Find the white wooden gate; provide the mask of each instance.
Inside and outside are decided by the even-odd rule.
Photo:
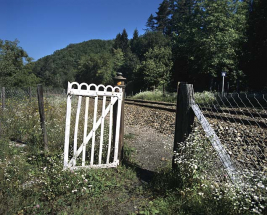
[[[67,100],[66,125],[65,132],[64,159],[64,168],[100,168],[116,167],[119,163],[118,156],[119,135],[121,118],[121,107],[123,96],[122,89],[118,87],[91,84],[89,85],[85,83],[79,84],[76,82],[68,83]],[[94,109],[92,115],[92,129],[88,132],[88,127],[90,123],[89,106],[89,102],[94,101]],[[72,109],[76,109],[76,104],[74,100],[75,97],[78,97],[77,107],[75,119],[75,126],[71,128],[71,115]],[[95,157],[96,149],[96,132],[100,126],[100,134],[98,159]],[[107,143],[105,148],[107,157],[103,158],[103,146],[105,130],[108,130],[108,134],[106,140]],[[81,130],[81,122],[80,114],[84,114],[83,138],[78,138],[78,135]],[[113,127],[113,114],[117,114],[116,121],[116,131],[112,135]],[[105,123],[105,119],[109,113],[109,129],[104,129]],[[117,113],[113,113],[113,107],[116,102],[118,103]],[[73,148],[70,147],[71,131],[73,131]],[[101,113],[98,113],[98,107],[102,102],[102,109]],[[74,156],[70,159],[71,155],[69,154],[72,149]],[[84,112],[82,110],[82,104],[84,104]],[[110,153],[114,150],[114,156]],[[114,144],[112,140],[116,140]],[[109,160],[113,157],[111,162]],[[97,118],[99,114],[101,116]],[[91,144],[88,144],[90,140]],[[78,156],[82,153],[82,156]],[[90,158],[89,160],[85,158]]]

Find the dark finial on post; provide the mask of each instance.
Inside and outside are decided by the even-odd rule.
[[[115,82],[115,86],[119,86],[120,87],[125,88],[125,84],[126,78],[125,79],[122,75],[122,73],[118,72],[116,77],[113,78],[114,82]]]

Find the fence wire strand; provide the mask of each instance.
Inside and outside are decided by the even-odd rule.
[[[262,94],[248,94],[244,93],[240,94],[229,94],[223,95],[216,93],[209,93],[209,95],[200,99],[197,92],[195,96],[196,103],[207,120],[209,124],[214,130],[219,139],[229,156],[238,174],[239,179],[245,195],[251,196],[254,205],[266,204],[267,191],[267,147],[267,104],[266,95]],[[207,136],[207,132],[200,128],[199,122],[195,124],[198,131],[193,132],[187,141],[187,145],[181,152],[182,156],[180,160],[187,156],[187,160],[196,155],[188,154],[187,150],[192,152],[191,146],[195,139],[201,139],[198,143],[198,148],[205,149],[205,153],[199,153],[199,157],[197,163],[206,170],[201,173],[209,177],[209,180],[229,183],[229,181],[225,176],[225,170],[226,166],[221,164],[225,161],[219,159],[218,153],[216,153],[210,142],[206,145],[207,140],[205,136]],[[208,163],[208,165],[203,165],[203,161]],[[193,151],[196,152],[195,148]]]

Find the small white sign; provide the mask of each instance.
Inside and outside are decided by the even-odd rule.
[[[226,72],[222,72],[221,74],[223,77],[226,76]]]

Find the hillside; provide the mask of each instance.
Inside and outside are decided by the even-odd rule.
[[[34,61],[34,66],[33,70],[34,74],[42,80],[45,85],[56,87],[64,87],[68,81],[74,81],[78,71],[78,68],[81,67],[81,63],[83,59],[88,58],[94,56],[110,53],[112,49],[113,44],[113,40],[90,40],[81,43],[68,45],[67,47],[56,51],[51,55],[46,56],[42,58],[35,62]]]

